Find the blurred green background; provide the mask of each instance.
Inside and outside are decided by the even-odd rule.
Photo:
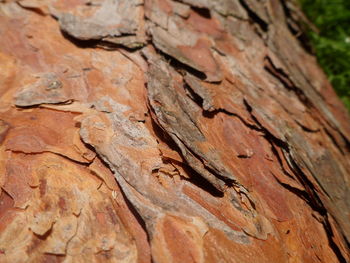
[[[327,75],[336,91],[350,112],[350,0],[299,0],[304,12],[311,22],[319,29],[318,33],[312,31],[308,32],[312,47],[315,51],[317,58]]]

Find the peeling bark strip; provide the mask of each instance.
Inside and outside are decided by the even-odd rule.
[[[217,0],[88,0],[66,1],[6,0],[0,2],[0,99],[0,262],[291,262],[348,262],[350,237],[350,120],[323,73],[299,41],[300,26],[295,5],[276,0]]]

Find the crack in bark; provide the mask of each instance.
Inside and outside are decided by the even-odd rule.
[[[147,242],[152,245],[155,237],[172,228],[163,224],[163,218],[182,218],[187,225],[173,230],[172,236],[196,223],[199,218],[206,222],[195,226],[196,231],[205,225],[219,230],[229,239],[236,243],[250,244],[249,236],[265,240],[269,232],[255,218],[260,215],[268,217],[270,212],[278,218],[277,213],[289,215],[288,207],[280,209],[275,203],[271,207],[268,199],[281,192],[286,191],[293,205],[301,200],[309,207],[303,208],[301,217],[295,220],[296,230],[306,227],[299,224],[309,217],[304,212],[312,210],[324,229],[328,239],[328,250],[332,249],[340,262],[347,262],[342,250],[344,244],[349,246],[340,226],[344,218],[330,206],[338,204],[333,199],[343,196],[341,179],[327,187],[326,176],[328,172],[340,177],[348,167],[344,165],[350,146],[344,126],[338,123],[337,115],[329,109],[325,95],[318,90],[321,86],[311,81],[308,74],[314,76],[313,68],[305,70],[283,51],[297,47],[294,42],[284,49],[287,42],[279,39],[294,40],[298,33],[293,14],[288,5],[281,0],[271,2],[247,0],[232,1],[220,0],[153,0],[142,6],[145,15],[136,29],[144,32],[144,24],[149,30],[149,37],[144,39],[147,47],[135,46],[146,59],[144,63],[138,63],[128,56],[134,49],[100,35],[97,39],[79,40],[73,37],[75,29],[68,34],[62,29],[63,36],[83,52],[85,48],[124,49],[120,52],[140,68],[140,75],[132,77],[143,79],[142,72],[149,74],[146,86],[148,94],[142,100],[137,92],[142,93],[143,81],[118,88],[118,92],[128,92],[129,98],[118,98],[123,93],[111,95],[109,99],[128,104],[133,110],[139,102],[147,104],[149,116],[142,123],[126,121],[127,112],[116,110],[106,110],[103,116],[90,112],[82,117],[94,117],[86,128],[84,145],[100,157],[103,165],[112,171],[126,206],[147,236]],[[276,186],[276,193],[259,192],[259,175],[249,170],[260,157],[274,162],[271,167],[260,168],[260,163],[256,170],[269,176],[271,182],[262,182],[262,186],[272,183]],[[245,155],[243,150],[233,148],[232,153],[238,152],[233,162],[230,152],[245,131],[260,143],[253,146],[243,140],[239,142],[244,150],[262,145],[258,155]],[[71,162],[86,167],[93,161],[81,162],[59,153],[51,151],[41,151],[36,153],[24,153],[29,155],[49,152],[67,159]],[[257,180],[246,189],[235,176],[252,176]],[[238,124],[218,131],[208,125],[221,125],[221,120]],[[273,18],[265,4],[276,5],[282,14]],[[298,100],[299,108],[288,110],[288,95],[293,94],[294,101]],[[171,180],[176,168],[180,178],[169,187],[161,179]],[[235,42],[243,32],[248,32],[244,48]],[[114,68],[106,66],[106,70],[115,74],[135,74]],[[152,28],[157,26],[168,33],[160,36],[153,35]],[[164,249],[175,254],[170,245],[163,243],[155,249]],[[204,242],[218,242],[213,231]],[[194,86],[186,78],[192,74],[200,87]],[[174,2],[186,7],[177,12],[172,10]],[[262,50],[258,50],[250,43],[249,38],[256,40]],[[268,85],[276,83],[283,92],[276,92]],[[325,144],[312,145],[314,137],[316,141],[326,138]],[[121,32],[121,37],[135,36],[132,31]],[[152,64],[160,67],[157,74],[152,75]],[[336,168],[336,157],[345,157]],[[222,98],[236,92],[240,94],[236,97]],[[268,228],[280,224],[270,220]],[[31,16],[39,12],[35,9],[29,8]],[[152,17],[145,12],[155,11],[156,17]],[[205,21],[197,28],[196,19]],[[214,66],[208,66],[211,54]],[[93,37],[94,29],[88,28],[89,34]],[[235,219],[244,221],[242,225],[236,224]],[[235,214],[225,218],[224,212]],[[101,77],[108,78],[107,74],[101,71]],[[167,37],[175,37],[174,41],[168,41]],[[305,253],[305,245],[298,253]],[[201,196],[194,200],[198,190]],[[229,16],[239,18],[228,21]],[[233,60],[221,58],[217,53]],[[33,43],[38,39],[34,32]],[[227,32],[227,27],[232,27],[232,32]],[[315,255],[322,261],[321,253]],[[338,231],[345,239],[338,238]],[[95,93],[88,96],[94,100]],[[333,191],[334,184],[340,188]],[[300,234],[299,241],[306,237]],[[223,138],[212,138],[218,134]],[[205,254],[207,248],[200,247]],[[229,144],[221,147],[220,142]],[[258,210],[267,205],[268,209]],[[246,163],[249,171],[244,171]],[[126,30],[131,28],[126,23]],[[262,199],[253,200],[257,196]]]
[[[47,150],[36,152],[27,152],[19,150],[14,150],[8,149],[5,151],[9,151],[15,153],[21,153],[27,155],[39,155],[45,153],[50,153],[64,158],[65,159],[70,161],[76,164],[81,165],[87,167],[91,164],[96,157],[95,157],[90,161],[86,160],[86,162],[81,162],[77,160],[73,159],[68,156],[64,155],[64,154],[52,151],[45,151]]]
[[[319,110],[313,102],[307,97],[305,93],[292,82],[289,77],[282,69],[278,68],[274,65],[272,61],[269,57],[264,57],[268,64],[264,67],[270,74],[282,83],[284,87],[294,92],[302,103],[309,109],[314,110],[317,115],[321,114]],[[321,118],[323,119],[318,121],[322,123],[322,120],[326,121],[327,124],[332,128],[348,143],[349,143],[348,139],[345,137],[338,127],[335,128],[328,118]],[[296,120],[296,123],[304,130],[308,132],[317,132],[320,130],[313,130],[306,127]],[[330,136],[331,140],[333,141],[335,146],[343,153],[342,147],[339,144],[334,138],[333,136]],[[327,133],[329,136],[330,134],[328,131]]]
[[[312,182],[308,179],[306,174],[302,171],[294,160],[291,154],[290,150],[290,146],[285,142],[279,139],[274,136],[265,128],[261,124],[254,116],[252,113],[252,108],[245,99],[245,102],[247,109],[251,114],[253,120],[255,120],[265,134],[264,136],[269,143],[275,147],[281,148],[283,153],[285,153],[285,156],[290,169],[294,172],[294,174],[298,179],[300,183],[304,186],[305,192],[298,190],[287,184],[281,182],[276,178],[279,183],[288,190],[290,191],[300,198],[304,199],[309,206],[315,211],[316,211],[321,215],[323,219],[322,223],[327,234],[330,245],[337,257],[340,262],[345,263],[346,261],[340,249],[332,239],[333,234],[328,218],[329,214],[323,203],[319,197]],[[273,151],[278,160],[279,157],[276,151]],[[281,167],[283,171],[284,169],[282,165],[279,161]],[[324,190],[325,194],[328,193]],[[343,240],[346,240],[345,236]]]
[[[305,27],[309,27],[313,29],[312,30],[316,32],[317,28],[309,22],[305,16],[300,17],[301,13],[302,14],[301,10],[295,10],[291,9],[288,5],[289,3],[293,1],[280,0],[281,5],[283,8],[284,13],[286,17],[286,23],[291,33],[298,39],[299,43],[308,53],[313,54],[313,49],[308,36],[306,33],[307,32],[307,28]],[[297,12],[298,18],[302,20],[300,21],[296,20],[293,16],[292,14],[293,12]]]
[[[263,19],[259,17],[257,13],[254,12],[248,5],[245,0],[239,0],[239,4],[240,3],[242,7],[244,7],[247,12],[249,16],[252,20],[255,24],[256,23],[263,32],[267,32],[268,30],[269,24],[263,20]]]

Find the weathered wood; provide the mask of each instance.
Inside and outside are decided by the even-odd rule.
[[[0,191],[0,262],[267,262],[349,262],[350,218],[350,119],[314,58],[303,47],[298,38],[301,31],[298,22],[302,15],[295,5],[276,0],[175,0],[80,0],[72,1],[6,0],[0,2]]]

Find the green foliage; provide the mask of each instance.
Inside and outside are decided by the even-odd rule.
[[[306,14],[312,23],[314,23],[319,30],[319,33],[311,32],[309,34],[312,44],[316,52],[316,55],[320,64],[324,69],[336,91],[346,106],[350,111],[350,0],[300,0],[303,9]]]

